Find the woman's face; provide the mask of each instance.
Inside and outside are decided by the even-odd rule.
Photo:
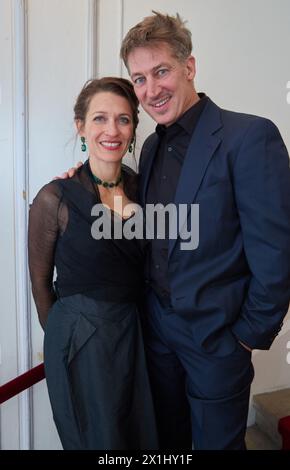
[[[100,92],[95,94],[91,100],[86,116],[86,121],[79,132],[80,136],[85,136],[89,156],[105,162],[116,162],[120,161],[127,151],[133,137],[133,118],[131,108],[129,103],[125,98],[110,92]]]

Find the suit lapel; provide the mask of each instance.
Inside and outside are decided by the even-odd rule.
[[[145,143],[142,150],[140,170],[140,190],[141,204],[145,207],[147,189],[152,166],[157,150],[159,142],[159,138],[158,138],[157,134],[152,134]]]
[[[200,185],[209,163],[213,155],[221,140],[220,136],[217,132],[222,126],[220,110],[210,99],[200,118],[188,148],[182,168],[176,191],[174,203],[178,210],[179,204],[188,204],[188,211],[190,210],[190,206],[194,201]],[[171,254],[177,239],[171,239],[169,242],[169,250],[168,257]]]

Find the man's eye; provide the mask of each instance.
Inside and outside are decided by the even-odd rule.
[[[134,80],[134,84],[138,85],[142,85],[143,84],[145,80],[144,77],[139,77]]]
[[[157,73],[159,76],[162,76],[169,70],[164,68],[163,69],[159,69]]]

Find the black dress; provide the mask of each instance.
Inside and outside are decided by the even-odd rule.
[[[49,311],[45,326],[44,357],[47,385],[55,422],[64,449],[158,449],[153,407],[147,372],[137,304],[141,293],[143,271],[144,247],[141,240],[120,238],[93,238],[91,231],[95,217],[91,216],[92,207],[101,202],[98,193],[92,181],[89,165],[87,161],[72,179],[53,181],[42,188],[34,200],[30,210],[29,231],[29,263],[33,293],[39,316],[43,317]],[[124,186],[133,190],[137,177],[130,169],[122,167]],[[110,211],[109,218],[122,224],[127,223]],[[57,279],[54,290],[52,285],[54,265],[57,272]]]

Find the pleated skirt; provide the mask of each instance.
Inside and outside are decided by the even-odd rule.
[[[157,435],[151,394],[145,359],[142,335],[137,308],[134,303],[120,303],[95,300],[81,294],[58,299],[50,310],[45,330],[44,347],[44,359],[47,385],[54,419],[63,448],[67,450],[95,450],[158,449]]]

